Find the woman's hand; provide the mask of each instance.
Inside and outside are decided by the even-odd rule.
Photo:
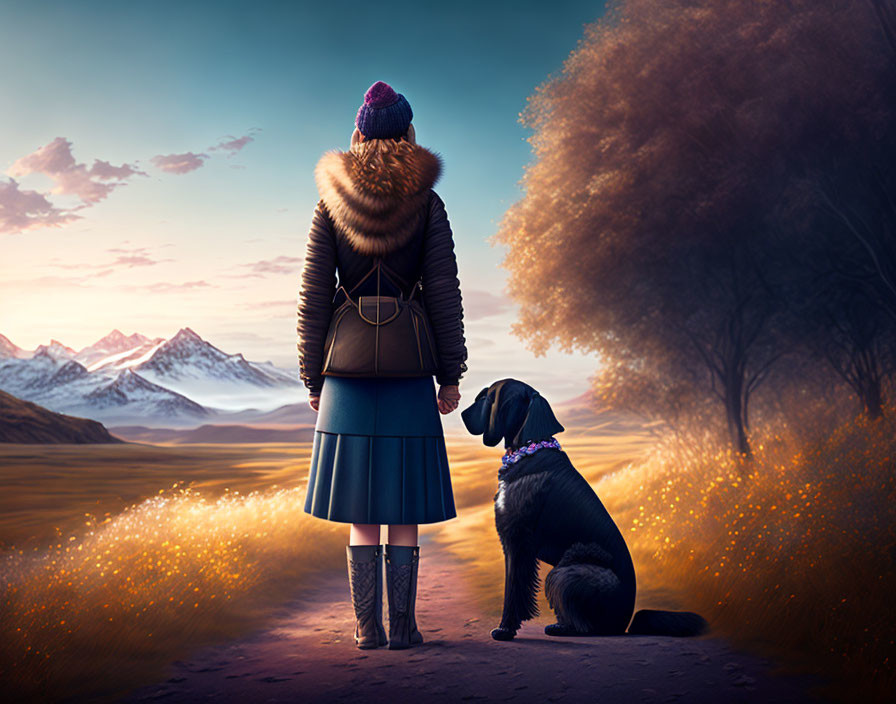
[[[460,396],[458,385],[447,385],[445,386],[440,386],[438,394],[438,408],[441,414],[447,414],[454,410],[458,407]]]
[[[317,412],[319,411],[319,407],[320,395],[318,394],[309,394],[309,404],[314,411]]]

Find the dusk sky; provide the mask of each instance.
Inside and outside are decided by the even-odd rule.
[[[504,297],[503,249],[488,243],[503,213],[520,195],[518,182],[531,155],[527,130],[517,121],[528,95],[563,63],[589,23],[602,13],[601,2],[379,2],[3,2],[0,6],[0,91],[4,101],[0,116],[0,332],[27,350],[55,338],[78,350],[114,329],[168,337],[186,325],[225,351],[296,370],[295,309],[307,229],[318,197],[312,174],[316,162],[327,149],[348,149],[355,114],[366,89],[377,80],[387,81],[411,103],[418,142],[443,156],[445,169],[436,189],[445,201],[454,233],[464,300],[470,371],[461,384],[469,399],[483,385],[503,376],[521,377],[556,401],[580,394],[597,359],[557,352],[536,359],[509,330],[515,307]]]

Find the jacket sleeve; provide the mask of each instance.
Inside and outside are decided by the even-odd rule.
[[[436,379],[439,385],[456,385],[467,368],[466,364],[467,354],[464,335],[462,302],[452,233],[443,202],[433,190],[430,198],[425,235],[422,274],[422,289],[424,305],[429,317],[439,358]]]
[[[319,394],[323,383],[322,370],[325,338],[329,327],[332,310],[332,303],[336,288],[336,273],[337,263],[335,242],[331,231],[329,218],[323,203],[319,202],[315,209],[307,241],[298,299],[297,344],[301,379],[311,394]]]

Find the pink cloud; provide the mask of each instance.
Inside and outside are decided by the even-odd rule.
[[[126,179],[136,175],[148,175],[128,163],[115,166],[106,161],[96,159],[89,169],[85,163],[77,163],[71,151],[72,143],[64,138],[58,137],[48,144],[14,162],[8,172],[9,176],[18,177],[36,173],[45,175],[55,182],[50,192],[56,194],[77,196],[86,205],[92,205],[106,198],[112,190],[126,184]]]
[[[300,258],[281,255],[273,259],[263,260],[241,265],[250,269],[249,273],[239,275],[246,277],[254,277],[263,276],[266,274],[296,274],[298,270],[297,265],[304,260]]]
[[[138,171],[128,164],[124,164],[118,167],[114,166],[107,161],[96,159],[90,171],[94,175],[98,178],[103,180],[118,179],[124,179],[135,174],[146,175],[144,172]]]
[[[200,288],[213,287],[213,285],[203,280],[198,280],[179,283],[161,282],[138,287],[156,293],[164,293],[181,292]]]
[[[112,262],[93,263],[77,262],[73,263],[55,258],[49,262],[49,266],[66,269],[105,271],[92,276],[105,276],[123,268],[132,268],[142,266],[153,266],[163,262],[175,261],[171,258],[161,259],[153,257],[149,252],[147,247],[125,248],[117,247],[115,248],[107,248],[107,252],[113,253],[118,255]]]
[[[19,287],[52,288],[50,287],[69,288],[75,287],[86,288],[96,284],[92,283],[93,275],[85,276],[69,276],[50,275],[46,276],[31,277],[19,279],[6,279],[0,280],[0,288],[6,288],[10,290],[14,290]]]
[[[107,198],[112,191],[124,185],[134,176],[149,176],[134,165],[127,163],[115,165],[106,160],[94,159],[92,166],[76,161],[72,151],[72,142],[62,137],[57,137],[47,144],[15,161],[6,173],[11,177],[7,182],[0,181],[0,233],[20,232],[45,227],[64,225],[80,218],[75,212],[91,206]],[[155,155],[150,161],[162,171],[175,174],[186,174],[203,166],[209,154],[188,152],[179,154]],[[209,150],[223,151],[233,156],[254,140],[254,134],[260,130],[252,128],[249,133],[240,137],[228,136]],[[38,173],[53,181],[53,187],[49,191],[23,190],[15,179]],[[112,266],[146,266],[156,262],[143,253],[119,258]],[[82,201],[80,206],[66,208],[56,207],[48,198],[50,194],[75,196]]]
[[[107,249],[109,252],[118,254],[115,260],[105,266],[132,268],[138,266],[152,266],[162,262],[175,261],[171,258],[163,259],[157,259],[150,255],[147,247],[125,248],[116,247]]]
[[[291,314],[295,313],[296,299],[279,299],[277,300],[271,300],[243,303],[242,307],[247,309],[256,310],[266,310],[273,309],[283,311],[287,311]]]
[[[209,156],[205,154],[198,154],[190,152],[180,154],[158,155],[151,158],[151,162],[159,169],[168,173],[185,174],[196,170],[203,166],[205,160]]]
[[[475,289],[464,289],[463,294],[463,300],[464,318],[471,321],[476,320],[503,313],[512,309],[513,305],[509,299],[504,296],[498,295],[485,290]]]
[[[120,255],[113,263],[113,265],[122,265],[131,268],[137,266],[147,266],[156,265],[158,261],[143,255]]]
[[[229,152],[230,157],[242,150],[248,144],[254,141],[254,134],[261,130],[254,128],[247,134],[237,138],[229,135],[216,145],[209,148],[209,151],[224,151]]]
[[[10,179],[6,182],[0,181],[0,233],[15,233],[43,227],[60,226],[80,218],[79,215],[54,207],[43,194],[33,190],[22,190],[14,179]]]

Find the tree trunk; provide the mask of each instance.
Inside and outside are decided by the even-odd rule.
[[[879,379],[866,379],[859,393],[864,412],[870,420],[875,420],[883,416],[881,384]]]
[[[743,389],[744,385],[743,374],[729,373],[726,378],[725,391],[725,404],[729,435],[733,446],[744,459],[753,460],[753,453],[745,430]]]
[[[873,341],[852,336],[839,346],[839,350],[847,349],[848,355],[844,361],[842,352],[833,351],[826,355],[827,361],[838,375],[846,382],[856,395],[864,413],[869,419],[875,420],[883,415],[883,403],[882,380],[886,375],[879,362],[879,357],[874,350]]]

